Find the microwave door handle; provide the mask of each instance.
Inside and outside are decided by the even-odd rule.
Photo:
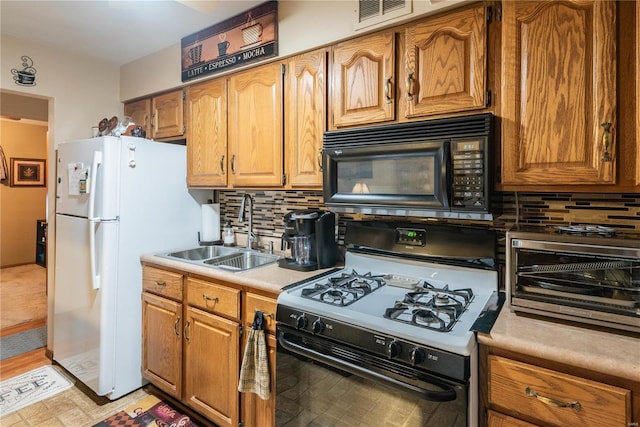
[[[404,383],[393,378],[368,370],[356,365],[296,344],[284,338],[284,332],[279,332],[278,341],[283,348],[287,350],[310,358],[334,367],[365,378],[369,380],[391,386],[395,388],[413,393],[417,393],[423,398],[430,401],[445,402],[455,400],[457,396],[454,388],[448,385],[432,379],[429,382],[443,389],[443,391],[434,391],[421,388],[410,384]]]

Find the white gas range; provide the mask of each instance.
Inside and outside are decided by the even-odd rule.
[[[496,238],[494,233],[484,230],[378,222],[370,223],[353,223],[347,225],[345,243],[348,247],[344,268],[286,288],[278,298],[277,318],[279,343],[281,350],[396,389],[403,389],[425,401],[442,402],[449,415],[454,406],[458,413],[451,425],[475,425],[477,421],[477,344],[472,327],[498,289],[495,255]],[[415,420],[415,425],[425,425],[435,414],[426,412]]]

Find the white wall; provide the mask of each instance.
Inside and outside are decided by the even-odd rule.
[[[354,28],[357,0],[278,0],[278,49],[279,57],[284,57],[388,26],[393,25],[428,14],[432,14],[455,6],[467,0],[413,0],[413,9],[410,15],[357,31]],[[120,99],[124,101],[183,86],[181,81],[180,40],[177,40],[175,45],[127,64],[121,67],[121,76]],[[229,72],[234,72],[240,69],[236,68]],[[189,84],[198,80],[190,80]],[[214,77],[210,75],[203,79]]]
[[[96,126],[103,117],[122,116],[123,107],[119,99],[120,71],[117,65],[77,56],[61,51],[2,34],[1,42],[1,52],[0,89],[31,96],[40,96],[49,98],[53,101],[50,110],[50,139],[56,144],[62,141],[91,137],[91,126]],[[13,79],[12,68],[21,69],[21,58],[24,54],[28,56],[34,61],[33,67],[37,70],[35,86],[18,86]]]

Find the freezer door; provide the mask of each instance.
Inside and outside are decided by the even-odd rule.
[[[91,214],[94,218],[105,219],[117,219],[119,212],[120,164],[120,139],[115,137],[101,137],[92,139],[61,143],[58,148],[57,168],[56,213],[88,218]]]
[[[115,340],[114,324],[117,275],[116,265],[118,222],[95,223],[83,218],[64,215],[56,215],[56,247],[53,334],[53,358],[61,365],[100,396],[108,395],[114,388],[115,376],[114,368],[115,352],[114,344]],[[97,282],[92,277],[90,245],[91,233],[94,234],[96,245],[94,257]],[[99,283],[98,289],[94,289],[94,283]]]

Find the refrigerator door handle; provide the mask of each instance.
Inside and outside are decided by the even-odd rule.
[[[92,168],[91,169],[89,203],[88,209],[90,250],[90,262],[92,287],[95,291],[100,288],[100,276],[97,271],[96,225],[100,222],[100,218],[95,216],[95,204],[97,181],[98,167],[102,165],[103,157],[102,151],[94,151],[93,156]]]
[[[96,195],[97,179],[98,168],[102,163],[103,159],[103,155],[102,151],[94,151],[93,156],[93,161],[91,170],[90,183],[89,205],[88,208],[88,219],[91,221],[97,221],[100,219],[95,216],[95,199]]]
[[[89,257],[90,257],[91,279],[92,287],[95,291],[100,288],[100,275],[97,274],[97,259],[96,236],[96,226],[98,222],[91,220],[88,221],[89,227],[90,252]]]

